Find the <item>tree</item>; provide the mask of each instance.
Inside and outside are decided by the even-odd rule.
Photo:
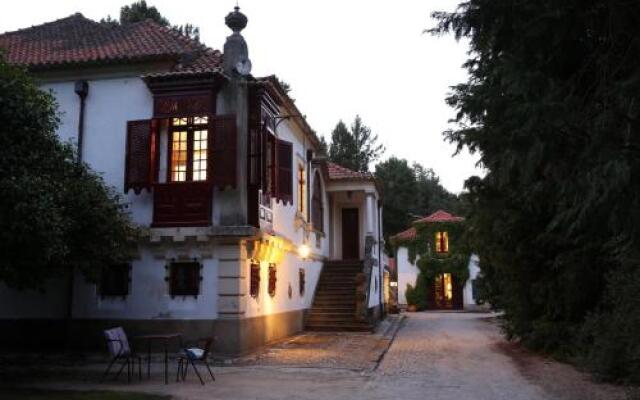
[[[119,20],[115,20],[109,14],[106,18],[102,18],[100,22],[106,24],[115,25],[119,24],[124,25],[135,23],[150,19],[162,26],[168,27],[181,34],[191,38],[199,42],[199,27],[193,25],[189,23],[182,25],[171,25],[168,19],[163,16],[155,6],[149,7],[145,0],[141,0],[131,4],[121,7]]]
[[[431,31],[437,34],[452,32],[457,38],[468,37],[472,51],[465,65],[470,79],[455,86],[447,102],[457,110],[457,128],[444,133],[447,139],[480,154],[482,163],[489,170],[484,178],[474,177],[467,180],[470,233],[481,263],[484,295],[496,307],[505,310],[505,332],[531,346],[565,356],[578,356],[604,376],[640,380],[640,335],[629,334],[640,327],[640,309],[627,306],[639,303],[640,274],[634,273],[640,265],[640,156],[640,105],[637,98],[640,91],[640,44],[639,3],[620,0],[514,1],[468,0],[455,13],[434,13],[439,25]]]
[[[161,15],[158,9],[154,6],[148,7],[145,0],[141,0],[122,7],[121,6],[119,22],[123,25],[143,21],[147,19],[151,19],[162,26],[170,26],[168,19]]]
[[[378,135],[373,134],[370,128],[365,125],[357,114],[349,130],[342,120],[338,122],[331,135],[331,142],[329,146],[329,159],[333,162],[356,171],[365,172],[369,172],[369,165],[377,160],[384,153],[385,149],[383,145],[378,143]]]
[[[400,159],[392,157],[376,165],[375,175],[383,186],[383,227],[385,235],[387,238],[408,228],[411,221],[415,220],[416,204],[416,182],[414,172],[405,159]]]
[[[432,169],[428,169],[417,163],[409,166],[407,160],[392,157],[376,165],[375,175],[383,185],[383,220],[384,234],[386,239],[408,228],[415,219],[432,213],[440,209],[455,213],[460,210],[460,204],[457,196],[449,192],[439,183],[439,179]],[[388,246],[386,251],[391,252],[390,243],[387,239]]]
[[[42,288],[48,278],[66,276],[76,270],[94,279],[101,268],[126,259],[130,250],[129,241],[135,233],[116,194],[104,184],[101,177],[79,162],[71,144],[61,142],[55,134],[58,124],[55,101],[51,94],[40,91],[23,70],[9,65],[0,58],[0,191],[0,218],[2,229],[0,233],[0,254],[4,255],[0,268],[0,281],[14,288]]]

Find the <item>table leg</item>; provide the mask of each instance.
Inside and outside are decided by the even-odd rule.
[[[151,353],[151,341],[149,340],[147,341],[148,349],[147,347],[148,352],[147,363],[147,378],[150,379],[150,375]]]
[[[164,361],[165,363],[165,384],[168,384],[168,341],[165,341],[164,345],[165,357]]]

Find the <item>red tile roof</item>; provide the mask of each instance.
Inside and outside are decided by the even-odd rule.
[[[373,174],[354,171],[350,169],[331,162],[326,162],[329,179],[334,180],[371,180],[375,179]]]
[[[399,241],[412,240],[416,238],[416,228],[412,227],[391,237],[392,242],[393,241]]]
[[[439,210],[428,216],[414,221],[413,224],[425,223],[444,222],[459,222],[465,219],[462,217],[456,216],[447,212],[443,210]],[[395,235],[391,236],[391,240],[395,242],[411,240],[415,239],[417,235],[417,231],[415,227],[410,227],[410,228]]]
[[[207,48],[203,45],[169,28],[161,26],[151,20],[122,25],[95,22],[78,13],[62,19],[16,31],[0,34],[0,47],[4,52],[4,56],[9,63],[27,66],[32,69],[41,69],[73,65],[103,63],[125,63],[154,60],[170,60],[175,62],[173,69],[178,72],[210,72],[219,70],[222,62],[222,55],[219,51]]]
[[[441,222],[457,222],[465,220],[463,217],[456,216],[447,212],[443,210],[439,210],[424,218],[418,220],[413,223],[420,223]]]

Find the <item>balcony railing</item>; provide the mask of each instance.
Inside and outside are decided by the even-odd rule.
[[[176,227],[199,226],[210,226],[212,222],[211,212],[212,206],[212,187],[210,183],[204,182],[183,182],[179,183],[175,183],[155,184],[153,190],[153,227]]]

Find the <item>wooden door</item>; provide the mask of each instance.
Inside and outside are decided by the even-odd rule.
[[[359,259],[359,214],[357,208],[342,208],[342,249],[343,259]]]

